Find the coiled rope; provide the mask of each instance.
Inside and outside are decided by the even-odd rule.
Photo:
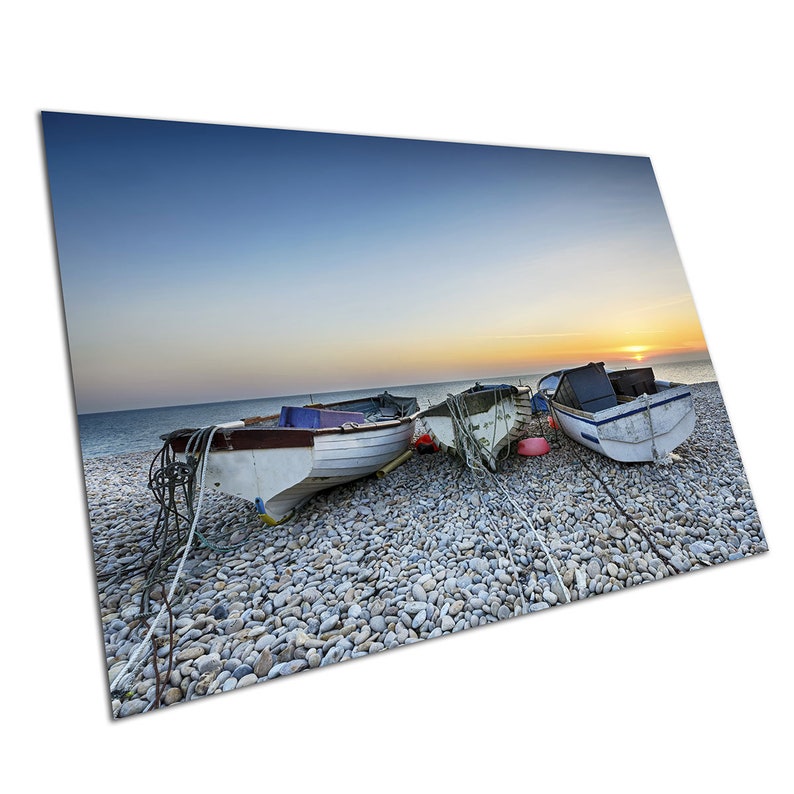
[[[124,693],[146,661],[145,653],[154,633],[168,613],[173,597],[182,575],[183,569],[197,531],[196,529],[201,512],[205,489],[208,454],[213,437],[220,427],[216,425],[200,429],[190,439],[186,453],[186,459],[196,450],[199,454],[200,480],[197,503],[183,553],[169,591],[162,606],[143,639],[134,650],[124,667],[110,684],[111,693],[118,694]]]

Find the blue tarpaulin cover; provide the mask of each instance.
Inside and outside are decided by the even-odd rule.
[[[364,414],[357,412],[348,412],[289,406],[284,406],[281,410],[279,422],[279,427],[288,427],[309,429],[337,427],[350,422],[362,424],[366,421]]]

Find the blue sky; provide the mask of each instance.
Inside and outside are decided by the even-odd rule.
[[[687,357],[706,349],[649,158],[55,113],[43,113],[44,136],[78,413],[533,372],[583,360],[643,356]]]

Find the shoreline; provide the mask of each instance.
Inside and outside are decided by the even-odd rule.
[[[317,402],[336,402],[386,390],[395,395],[410,395],[416,397],[423,409],[444,401],[449,393],[456,393],[472,386],[474,382],[496,383],[529,386],[536,392],[537,382],[544,376],[537,374],[473,378],[464,380],[410,385],[377,387],[301,396],[264,397],[252,399],[122,410],[78,415],[78,435],[81,454],[89,458],[114,456],[135,451],[156,451],[158,441],[161,435],[180,427],[198,428],[220,422],[233,421],[248,416],[277,414],[285,404],[301,405]],[[661,379],[694,384],[716,380],[710,360],[678,363],[678,367],[694,367],[694,371],[664,371],[662,364],[658,374]],[[710,369],[709,381],[697,379]],[[129,421],[129,416],[136,416],[135,421]]]
[[[655,464],[618,464],[578,445],[542,424],[553,451],[543,457],[523,458],[514,453],[502,463],[497,476],[529,522],[498,492],[482,486],[455,456],[442,454],[417,455],[383,479],[367,478],[316,495],[283,527],[263,527],[250,504],[215,492],[206,494],[201,531],[217,545],[242,545],[224,554],[194,544],[184,571],[185,599],[175,599],[172,668],[167,672],[168,638],[159,639],[158,664],[163,705],[175,704],[529,613],[763,552],[767,547],[717,382],[692,384],[697,420],[693,434],[668,460]],[[138,616],[142,574],[108,580],[131,565],[147,544],[158,510],[146,485],[152,451],[85,459],[84,465],[109,678],[112,682],[142,635],[143,623]],[[114,715],[124,717],[148,709],[156,695],[155,664],[150,659],[132,687],[133,696],[112,701]],[[173,563],[165,578],[170,585],[177,565]]]

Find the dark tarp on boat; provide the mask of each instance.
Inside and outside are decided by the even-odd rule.
[[[616,394],[634,397],[644,394],[657,394],[657,389],[652,367],[644,367],[626,370],[622,370],[609,373],[609,379]]]
[[[561,404],[574,409],[592,413],[614,407],[618,404],[616,394],[609,377],[605,370],[603,362],[597,363],[590,363],[584,366],[563,371],[553,399]]]

